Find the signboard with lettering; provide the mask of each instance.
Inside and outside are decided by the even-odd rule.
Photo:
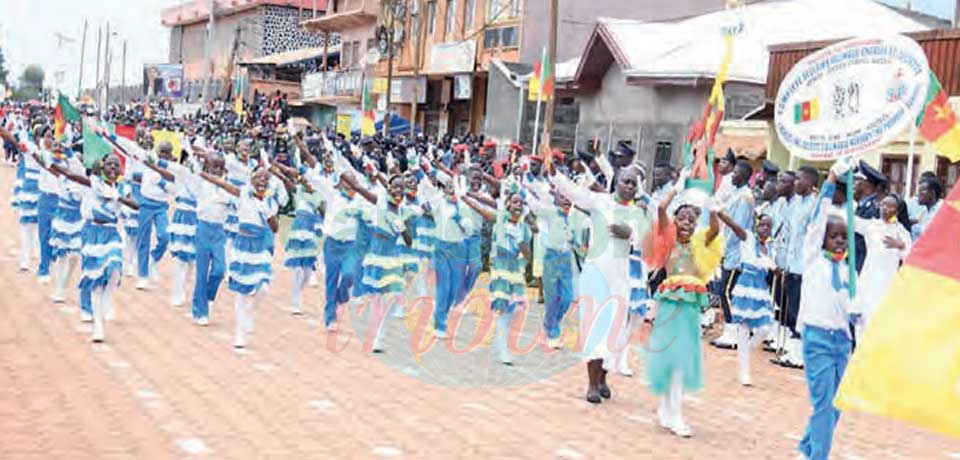
[[[899,35],[882,38],[858,38],[841,42],[814,53],[797,63],[784,78],[775,101],[774,114],[777,134],[785,147],[798,157],[813,161],[826,161],[874,150],[888,143],[913,124],[924,106],[929,78],[929,65],[923,50],[913,39]]]

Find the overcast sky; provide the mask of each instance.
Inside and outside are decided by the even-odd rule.
[[[84,18],[90,22],[87,37],[87,54],[84,67],[84,88],[93,86],[95,75],[97,29],[109,22],[116,35],[111,40],[113,63],[111,71],[111,85],[119,85],[121,80],[121,48],[123,39],[127,39],[127,54],[126,79],[129,85],[141,79],[142,64],[164,62],[168,59],[169,31],[160,24],[160,11],[165,7],[181,4],[183,0],[0,0],[0,42],[12,80],[16,81],[26,64],[41,64],[47,72],[47,82],[53,83],[56,69],[65,70],[64,87],[73,95],[77,87],[80,63],[80,47]],[[955,0],[911,0],[912,8],[943,17],[952,17]],[[56,32],[76,40],[58,49]],[[889,4],[905,6],[908,0],[882,0]]]

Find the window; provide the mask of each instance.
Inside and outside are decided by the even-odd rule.
[[[936,174],[942,185],[945,193],[951,190],[960,178],[960,162],[951,163],[949,159],[938,155],[937,160],[937,167]]]
[[[359,41],[353,41],[352,50],[352,56],[351,60],[354,68],[362,67],[361,60],[362,59],[361,52],[361,47]]]
[[[454,27],[456,22],[456,0],[448,0],[446,8],[446,35],[448,39],[451,37],[454,31]]]
[[[347,69],[351,68],[352,62],[351,63],[352,53],[352,43],[348,42],[343,42],[341,52],[341,66],[343,69]]]
[[[484,31],[484,48],[513,47],[518,46],[518,42],[519,36],[517,27],[506,27],[502,28],[488,29]]]
[[[655,159],[654,164],[668,164],[671,162],[672,154],[672,142],[662,141],[656,143]]]
[[[427,34],[432,36],[434,34],[436,14],[436,2],[430,2],[427,7]]]
[[[888,179],[888,191],[903,196],[905,181],[907,174],[907,157],[902,155],[893,155],[891,156],[883,156],[881,162],[881,171]],[[919,168],[919,157],[915,157],[912,174],[912,184],[911,189],[915,191],[918,177],[920,173]]]
[[[463,25],[464,23],[464,32],[473,30],[474,14],[475,4],[475,0],[465,0],[465,9]]]
[[[522,0],[488,0],[487,22],[496,22],[510,19],[518,17],[520,12]]]

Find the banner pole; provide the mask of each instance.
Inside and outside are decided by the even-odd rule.
[[[847,229],[848,275],[848,295],[851,300],[855,298],[856,294],[856,282],[857,278],[856,263],[856,253],[854,223],[854,211],[853,196],[854,196],[853,173],[852,168],[846,172],[846,192],[847,196],[846,205]]]
[[[911,123],[910,126],[908,159],[903,200],[909,200],[912,195],[912,180],[914,172],[913,169],[915,154],[916,127],[915,123]]]

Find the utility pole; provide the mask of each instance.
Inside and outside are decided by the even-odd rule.
[[[549,59],[548,69],[543,69],[542,72],[547,73],[551,78],[555,79],[555,73],[557,49],[558,6],[558,0],[551,0],[548,58]],[[556,98],[554,94],[549,94],[547,101],[545,115],[545,120],[542,141],[547,147],[551,146],[552,133],[555,109],[555,102]],[[541,86],[540,90],[541,92],[545,89]]]
[[[98,29],[98,34],[96,60],[96,76],[94,88],[94,103],[97,104],[98,108],[102,110],[102,106],[100,96],[101,87],[100,86],[100,73],[102,41],[102,25]]]
[[[105,89],[104,100],[104,106],[109,106],[110,104],[109,96],[110,84],[110,68],[112,59],[110,45],[110,23],[107,21],[106,32],[106,37],[104,55],[105,66],[104,77],[104,85]]]
[[[960,0],[956,0],[955,5],[954,15],[953,22],[953,27],[955,28],[960,27]]]
[[[388,137],[391,115],[390,110],[392,85],[394,49],[395,18],[397,10],[397,5],[399,1],[406,1],[404,0],[390,0],[384,4],[387,6],[390,20],[388,34],[388,68],[386,94],[386,111],[384,115],[382,131],[384,137]]]
[[[82,38],[81,43],[81,51],[80,64],[78,86],[77,101],[81,100],[82,94],[83,76],[85,53],[85,49],[86,37],[88,25],[88,22],[85,18],[84,23]]]
[[[122,48],[122,63],[121,86],[121,104],[125,103],[126,97],[125,72],[126,54],[126,45],[127,41],[124,38]]]
[[[418,114],[419,86],[419,76],[421,64],[421,51],[424,39],[424,18],[419,16],[424,10],[423,0],[412,0],[415,9],[411,10],[411,16],[417,14],[417,25],[414,38],[414,67],[413,100],[411,104],[410,137],[415,135]]]
[[[215,27],[215,0],[209,0],[208,4],[209,10],[209,18],[207,28],[207,35],[204,48],[204,82],[200,102],[203,103],[209,98],[209,91],[211,68],[212,67],[210,62],[212,49],[212,42],[214,37]]]

